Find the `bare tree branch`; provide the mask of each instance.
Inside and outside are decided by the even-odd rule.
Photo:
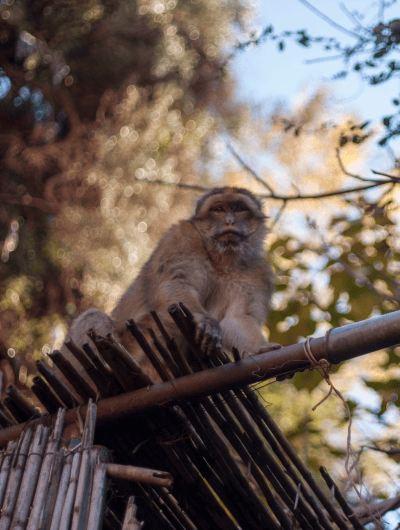
[[[274,200],[283,201],[308,200],[313,200],[336,196],[345,195],[370,189],[390,184],[388,181],[376,181],[369,185],[356,187],[328,192],[313,194],[282,195],[274,194],[257,194],[260,198]],[[169,183],[156,179],[151,181],[144,178],[139,179],[136,177],[132,177],[136,180],[142,183],[145,182],[149,184],[155,183],[168,186],[173,186],[188,189],[202,191],[204,192],[209,191],[210,188],[194,185],[179,183]]]
[[[384,173],[376,171],[371,169],[372,173],[389,178],[392,182],[400,182],[400,177],[398,177]]]
[[[301,3],[307,7],[307,8],[318,16],[330,25],[336,29],[352,37],[354,37],[358,39],[361,37],[356,33],[343,27],[335,22],[327,16],[322,12],[320,11],[306,0],[297,0]]]
[[[156,183],[154,184],[159,184],[167,186],[171,186],[181,188],[200,191],[205,192],[209,191],[212,188],[209,188],[193,184],[176,183],[168,182],[158,179],[151,180],[144,178],[139,178],[135,176],[134,175],[133,179],[141,183],[145,182],[145,183],[149,184]]]
[[[330,192],[325,192],[317,194],[312,194],[284,195],[258,195],[262,198],[266,198],[276,200],[283,200],[287,201],[298,200],[309,200],[318,199],[336,196],[345,195],[351,193],[363,191],[384,185],[389,183],[384,181],[380,181],[369,185],[364,186],[360,186],[347,189],[338,190]]]
[[[265,181],[260,177],[257,174],[253,169],[249,167],[239,155],[232,147],[231,145],[228,145],[228,149],[230,150],[232,154],[239,162],[243,167],[245,169],[260,183],[269,190],[272,195],[274,195],[274,192],[271,186]]]
[[[344,165],[340,157],[340,148],[338,147],[337,146],[336,151],[337,159],[341,170],[344,173],[348,176],[352,177],[364,182],[376,182],[374,183],[383,182],[380,180],[374,179],[370,179],[348,172],[344,166]]]
[[[345,4],[341,2],[339,5],[341,10],[343,11],[348,18],[350,20],[357,26],[365,30],[368,29],[364,27],[354,14],[347,8]]]

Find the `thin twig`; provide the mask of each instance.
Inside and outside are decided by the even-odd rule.
[[[247,171],[254,177],[256,181],[260,183],[269,190],[272,195],[275,195],[273,190],[271,186],[265,181],[260,177],[258,175],[251,167],[247,165],[243,159],[240,156],[233,148],[231,145],[227,145],[228,149],[230,150],[232,154],[238,161],[242,166]]]
[[[297,0],[304,5],[311,11],[330,25],[336,29],[352,37],[354,37],[358,39],[361,37],[356,33],[343,27],[335,22],[326,15],[311,4],[306,0]]]
[[[398,177],[384,173],[376,171],[371,169],[372,173],[389,178],[392,182],[400,182],[400,177]]]
[[[364,182],[371,182],[380,183],[383,181],[375,179],[370,179],[351,173],[345,168],[343,163],[340,157],[340,148],[338,147],[337,146],[336,151],[337,158],[341,171],[342,169],[342,172],[346,174],[346,175]]]

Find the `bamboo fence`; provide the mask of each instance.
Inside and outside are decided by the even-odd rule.
[[[7,389],[7,396],[0,405],[0,444],[4,445],[0,457],[0,530],[98,530],[105,528],[131,530],[143,528],[181,530],[281,530],[359,530],[364,527],[324,469],[320,471],[328,486],[323,490],[300,459],[259,399],[252,387],[247,385],[221,385],[221,392],[199,392],[193,387],[193,397],[156,403],[131,413],[135,396],[157,392],[154,382],[113,336],[99,337],[92,330],[88,335],[92,341],[80,349],[71,340],[66,345],[82,366],[83,378],[57,350],[49,356],[71,386],[72,392],[43,361],[36,362],[39,374],[35,379],[32,389],[46,411],[53,415],[41,415],[15,387]],[[206,359],[195,343],[193,318],[189,310],[181,304],[170,308],[170,314],[190,347],[192,360],[190,364],[166,331],[156,313],[152,313],[156,331],[150,329],[151,345],[132,319],[126,325],[165,384],[176,387],[185,379],[198,381],[205,372],[222,372],[233,362],[219,349]],[[97,402],[100,411],[103,402],[114,402],[125,402],[125,414],[116,414],[114,423],[96,421]],[[80,439],[67,441],[63,437],[63,430],[72,417],[80,431]],[[400,342],[400,333],[390,339],[393,343]],[[337,345],[340,350],[340,333],[336,333]],[[337,500],[332,502],[331,491]]]

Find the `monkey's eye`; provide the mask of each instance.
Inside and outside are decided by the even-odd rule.
[[[235,212],[243,212],[249,209],[246,206],[238,204],[238,205],[235,206],[234,209]]]
[[[222,206],[218,206],[214,208],[213,211],[217,213],[221,213],[225,211],[223,207]]]

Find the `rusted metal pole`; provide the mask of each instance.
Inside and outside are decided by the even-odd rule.
[[[118,420],[160,405],[171,405],[185,399],[189,399],[220,392],[238,386],[255,383],[293,371],[307,369],[311,364],[304,350],[304,343],[298,343],[273,351],[214,368],[205,370],[170,381],[153,385],[120,395],[98,401],[97,424],[100,425]],[[313,356],[318,361],[324,358],[334,364],[387,347],[400,344],[400,310],[388,314],[330,330],[325,336],[311,339],[310,345]],[[0,448],[4,447],[7,442],[18,437],[25,428],[25,423],[0,430]],[[76,422],[79,414],[78,409],[73,409],[66,412],[65,425]],[[87,404],[80,408],[81,416],[86,417]],[[36,420],[30,422],[31,426]]]

